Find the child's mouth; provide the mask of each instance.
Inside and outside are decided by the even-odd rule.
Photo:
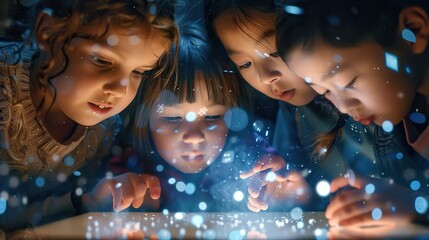
[[[105,104],[99,104],[88,102],[90,103],[88,103],[90,107],[93,111],[95,113],[100,115],[104,115],[108,113],[112,108],[112,106]]]

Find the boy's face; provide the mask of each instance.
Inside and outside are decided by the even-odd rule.
[[[155,146],[159,154],[164,160],[177,169],[185,173],[197,173],[203,170],[217,158],[225,144],[227,137],[228,129],[224,121],[224,116],[227,110],[226,106],[217,104],[208,99],[207,89],[203,81],[200,81],[195,88],[196,100],[194,103],[183,103],[172,105],[163,104],[163,100],[160,98],[151,110],[150,117],[150,129]]]
[[[238,28],[228,14],[224,14],[218,17],[214,23],[214,27],[218,36],[226,49],[230,58],[236,65],[242,77],[254,88],[260,92],[271,98],[287,102],[296,106],[301,106],[306,104],[313,100],[316,95],[316,93],[291,71],[278,55],[275,42],[275,19],[273,14],[266,14],[255,11],[249,11],[248,14],[252,16],[256,21],[248,22]]]
[[[295,73],[301,77],[316,91],[320,94],[324,94],[341,112],[349,115],[363,124],[368,125],[373,122],[380,126],[387,120],[394,124],[399,123],[408,112],[415,94],[416,85],[413,81],[412,70],[407,65],[403,52],[386,52],[381,46],[374,43],[363,43],[356,47],[342,48],[335,48],[318,39],[315,43],[314,48],[309,51],[305,51],[301,48],[296,48],[287,57],[288,64]]]
[[[148,36],[137,30],[125,33],[111,26],[108,31],[102,38],[93,40],[76,37],[72,40],[70,46],[65,50],[69,60],[65,71],[58,76],[51,80],[56,92],[55,102],[51,110],[65,115],[79,124],[87,126],[94,125],[120,112],[129,105],[135,96],[140,84],[142,73],[153,68],[165,49],[161,39],[155,34]],[[97,23],[77,29],[78,31],[92,36],[99,31]]]

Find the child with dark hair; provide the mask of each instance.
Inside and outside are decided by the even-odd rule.
[[[144,209],[176,211],[245,211],[249,209],[259,211],[246,197],[249,184],[258,188],[267,188],[273,195],[282,200],[282,204],[272,210],[288,209],[307,200],[307,185],[303,178],[291,168],[276,175],[272,181],[265,180],[268,172],[282,168],[285,164],[284,160],[272,152],[265,140],[254,133],[248,123],[250,116],[245,112],[248,97],[243,82],[237,81],[237,75],[221,67],[219,54],[213,52],[205,33],[202,22],[189,21],[184,19],[178,21],[180,32],[178,56],[178,75],[166,81],[144,81],[143,88],[147,90],[142,94],[143,100],[136,113],[134,125],[136,134],[134,148],[140,150],[138,155],[129,152],[111,163],[111,168],[126,166],[128,168],[116,168],[118,173],[130,170],[156,175],[160,180],[162,192],[158,201],[150,208],[147,201]],[[256,174],[244,181],[239,176],[255,166],[264,169],[265,173]],[[280,182],[275,182],[276,177]]]
[[[381,145],[377,138],[375,142],[382,157],[385,172],[380,177],[392,177],[395,183],[353,175],[336,179],[331,184],[331,190],[335,191],[345,186],[349,185],[357,189],[339,193],[330,204],[326,212],[327,217],[332,225],[379,224],[384,221],[413,220],[421,219],[427,212],[428,201],[423,197],[428,191],[429,130],[427,126],[429,90],[428,70],[429,4],[425,1],[369,1],[336,0],[322,1],[280,1],[282,9],[278,14],[277,25],[277,44],[280,55],[292,70],[317,92],[325,96],[343,113],[364,125],[376,125],[376,131],[388,136],[405,134],[407,142],[397,142],[402,138],[395,138]],[[367,186],[375,186],[374,193],[367,193]],[[410,149],[406,154],[401,149]]]
[[[145,183],[150,189],[150,177],[132,175],[128,178],[122,177],[102,180],[93,191],[82,194],[82,188],[72,192],[64,182],[80,173],[79,169],[85,165],[96,162],[97,154],[104,154],[117,131],[120,120],[116,115],[129,105],[137,93],[143,73],[157,66],[161,73],[165,70],[164,58],[168,58],[170,45],[176,45],[178,32],[173,20],[174,6],[168,1],[140,1],[100,0],[94,1],[72,0],[61,1],[51,0],[41,0],[38,5],[39,9],[31,36],[23,42],[4,41],[0,43],[0,147],[1,189],[9,194],[0,196],[0,201],[5,208],[0,214],[0,226],[8,231],[49,220],[52,218],[70,216],[83,209],[90,210],[113,196],[114,208],[120,210],[129,206],[121,205],[121,201],[127,203],[136,193],[145,194],[140,189],[112,188],[114,184],[123,181],[123,185],[139,182]]]
[[[346,173],[347,169],[351,168],[367,175],[376,175],[384,173],[383,163],[377,160],[383,155],[377,151],[379,146],[374,144],[374,128],[363,126],[358,122],[348,120],[346,115],[340,113],[328,100],[319,95],[298,76],[293,73],[280,57],[276,47],[275,8],[274,1],[254,0],[237,0],[233,1],[213,0],[206,0],[206,18],[207,26],[213,38],[219,40],[228,52],[230,58],[236,65],[242,77],[253,87],[271,98],[280,100],[273,147],[284,157],[287,162],[300,167],[303,174],[311,185],[316,186],[317,182],[323,180],[331,180]],[[327,199],[322,197],[325,201],[315,201],[314,209],[322,209],[327,203]],[[378,138],[387,138],[383,135]]]

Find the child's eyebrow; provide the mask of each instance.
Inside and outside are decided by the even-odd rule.
[[[326,81],[332,78],[336,75],[342,72],[343,72],[348,69],[347,65],[344,65],[336,64],[334,65],[328,69],[328,70],[321,79],[321,81]]]
[[[265,39],[276,35],[276,31],[273,27],[272,29],[267,29],[266,31],[262,32],[262,33],[259,38],[259,39],[256,40],[260,41],[265,40]]]

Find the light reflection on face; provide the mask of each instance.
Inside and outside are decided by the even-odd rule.
[[[322,40],[317,40],[314,48],[309,51],[305,51],[300,48],[295,49],[287,58],[288,64],[294,72],[301,77],[317,92],[324,95],[342,112],[347,114],[363,124],[368,125],[374,123],[380,126],[387,120],[395,124],[399,123],[408,113],[417,88],[412,75],[406,72],[407,66],[404,59],[396,56],[402,56],[401,53],[388,53],[378,45],[374,43],[365,43],[355,47],[345,48],[336,48],[326,44]],[[386,66],[386,60],[388,56],[398,57],[398,70]]]
[[[114,27],[110,27],[108,32],[102,38],[93,40],[84,38],[75,37],[66,51],[67,56],[69,61],[65,71],[51,81],[55,89],[55,101],[50,111],[65,115],[78,124],[86,126],[94,125],[120,112],[131,103],[137,92],[143,72],[153,68],[165,49],[163,41],[153,30],[150,36],[138,29],[131,30],[126,33]],[[93,35],[99,30],[97,24],[92,24],[82,27],[78,31],[88,35]]]
[[[225,144],[227,138],[228,130],[224,121],[224,115],[228,109],[226,106],[218,104],[209,99],[207,89],[203,80],[197,81],[195,91],[196,101],[192,103],[185,102],[172,105],[168,105],[164,103],[163,99],[159,99],[150,112],[150,130],[156,148],[162,158],[172,166],[185,173],[197,173],[203,170],[217,158]]]
[[[268,14],[250,10],[248,14],[257,21],[243,23],[240,30],[236,25],[228,13],[222,15],[217,18],[214,23],[214,27],[220,40],[228,52],[229,57],[236,65],[244,79],[254,88],[265,95],[271,98],[287,102],[296,106],[301,106],[310,102],[317,94],[310,87],[306,85],[302,79],[292,72],[279,56],[276,48],[275,37],[275,21],[274,14]]]

